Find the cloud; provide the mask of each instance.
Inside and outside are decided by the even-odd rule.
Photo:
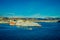
[[[5,13],[4,16],[6,17],[10,17],[15,15],[15,13]]]
[[[40,18],[40,14],[38,13],[35,14],[31,16],[35,18]]]
[[[40,13],[37,13],[29,16],[25,16],[25,17],[32,18],[40,18],[40,16],[41,18]]]
[[[15,15],[15,13],[7,13],[7,15]]]
[[[7,13],[3,16],[8,17],[14,17],[25,18],[40,18],[51,17],[58,17],[56,16],[43,16],[39,13],[36,13],[32,15],[27,16],[29,15],[24,16],[26,15],[17,15],[14,13]]]

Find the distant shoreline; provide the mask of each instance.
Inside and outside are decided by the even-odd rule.
[[[14,21],[23,20],[23,22],[29,20],[27,21],[34,22],[60,22],[60,18],[12,18],[4,17],[0,17],[0,24],[3,23],[9,23],[11,21],[9,20]]]
[[[34,22],[58,22],[58,20],[37,20]]]
[[[58,20],[32,20],[32,22],[58,22]],[[0,21],[0,25],[1,23],[5,24],[8,24],[10,22],[6,21],[7,22],[3,21]],[[30,21],[29,19],[28,21]]]

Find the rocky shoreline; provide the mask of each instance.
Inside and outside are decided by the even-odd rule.
[[[31,22],[59,22],[59,20],[34,20]],[[0,21],[0,23],[9,23],[9,21]],[[29,19],[29,21],[30,21],[30,20]]]

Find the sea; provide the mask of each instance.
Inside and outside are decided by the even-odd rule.
[[[0,24],[0,40],[60,40],[60,23],[58,22],[40,22],[38,23],[42,26],[41,27],[37,27],[33,26],[29,27],[25,27],[19,26],[21,27],[17,26],[12,26],[8,24]]]

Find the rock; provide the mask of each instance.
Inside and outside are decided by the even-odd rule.
[[[59,23],[60,21],[60,20],[58,21]]]
[[[17,21],[16,24],[18,26],[42,26],[37,23],[28,21],[22,22],[24,21]]]

